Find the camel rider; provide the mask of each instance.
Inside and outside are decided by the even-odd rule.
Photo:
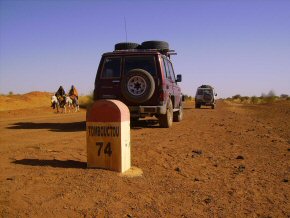
[[[62,86],[60,86],[58,90],[55,94],[55,95],[57,98],[59,102],[61,102],[65,100],[65,96],[66,94]]]
[[[69,95],[70,98],[74,101],[77,106],[78,104],[78,92],[76,88],[75,89],[74,85],[72,85],[68,95]]]

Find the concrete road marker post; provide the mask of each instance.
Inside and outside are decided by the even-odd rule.
[[[114,100],[99,100],[94,103],[92,107],[88,109],[86,117],[86,128],[87,150],[87,167],[92,168],[100,168],[115,171],[122,173],[131,168],[131,160],[130,137],[130,113],[128,107],[120,101]]]

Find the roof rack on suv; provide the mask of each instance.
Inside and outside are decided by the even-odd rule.
[[[115,48],[114,52],[138,52],[155,51],[159,52],[164,55],[170,58],[170,55],[177,55],[177,54],[174,50],[170,50],[169,48],[169,44],[167,42],[163,41],[145,41],[140,44],[132,42],[124,42],[115,44]]]
[[[154,52],[156,51],[170,58],[171,55],[177,55],[177,51],[176,53],[175,50],[159,49],[126,49],[122,50],[115,50],[112,52],[116,53],[131,52],[144,52],[149,51],[150,53],[150,51]]]
[[[211,88],[212,90],[213,87],[209,85],[202,85],[199,87],[197,88]]]

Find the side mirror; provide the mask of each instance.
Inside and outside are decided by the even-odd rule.
[[[176,80],[176,82],[181,82],[182,80],[182,75],[180,74],[178,74]]]

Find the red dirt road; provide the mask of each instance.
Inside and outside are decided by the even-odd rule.
[[[86,169],[85,112],[66,114],[55,114],[47,108],[26,109],[0,112],[0,213],[1,217],[290,217],[289,193],[290,155],[290,101],[271,104],[249,106],[218,102],[216,109],[194,109],[193,103],[186,103],[184,120],[179,123],[174,123],[171,129],[161,129],[154,122],[142,121],[132,127],[131,134],[132,165],[143,170],[143,176],[134,178],[124,177],[115,172],[97,169]]]

